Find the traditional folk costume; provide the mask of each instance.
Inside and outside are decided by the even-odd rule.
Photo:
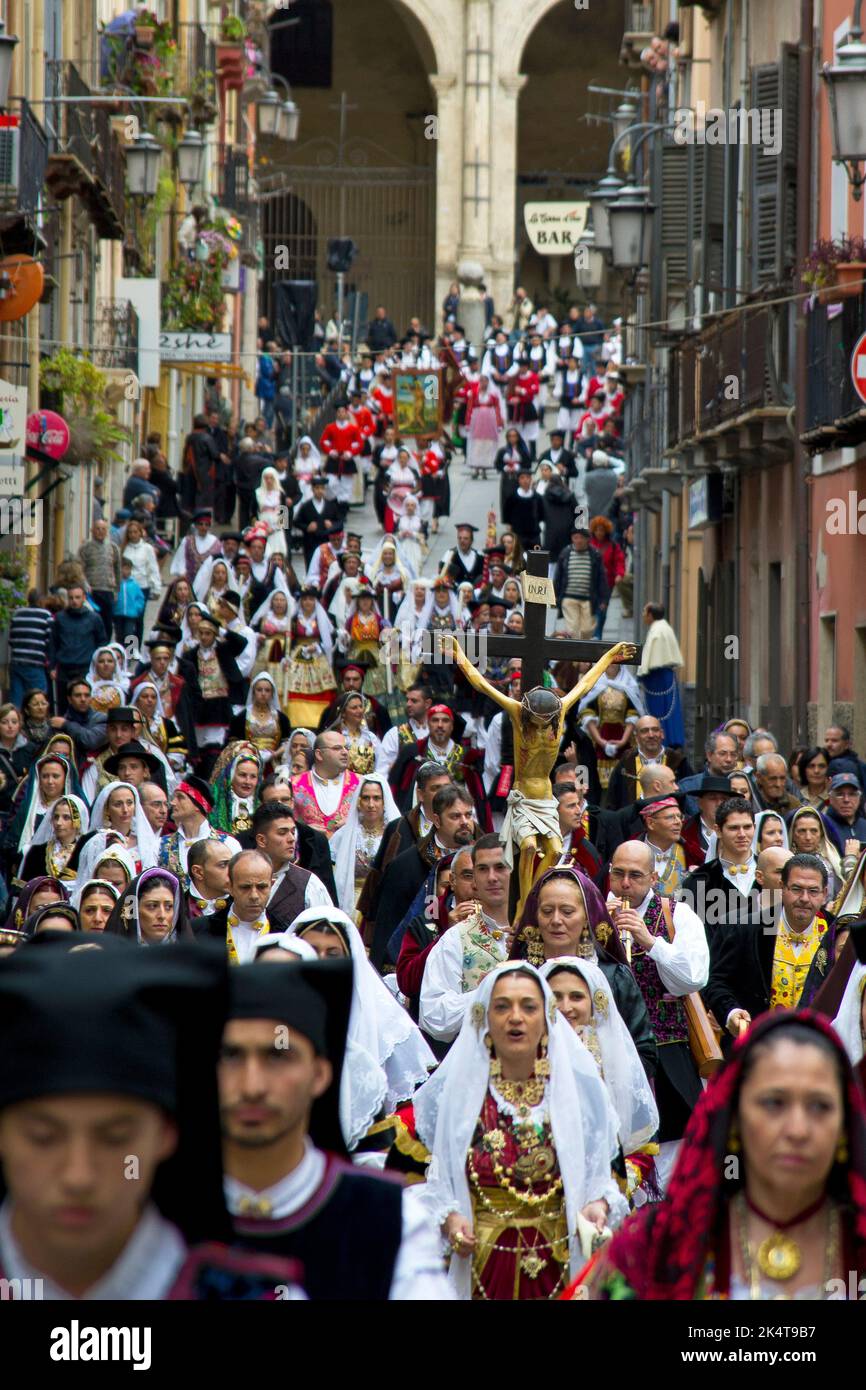
[[[307,617],[300,606],[292,621],[290,632],[290,650],[288,656],[288,713],[292,727],[317,727],[323,708],[330,703],[331,692],[337,688],[332,668],[333,643],[330,622],[317,597],[314,613]],[[301,599],[310,590],[302,590]]]
[[[34,834],[21,866],[20,877],[26,882],[38,877],[45,876],[65,882],[74,882],[77,873],[71,863],[79,839],[89,832],[89,811],[83,799],[72,794],[67,794],[54,801]],[[54,809],[66,804],[73,818],[74,838],[65,846],[55,836],[52,818]]]
[[[206,607],[213,617],[219,618],[218,604],[221,598],[235,589],[235,581],[232,567],[221,557],[209,557],[202,565],[193,584],[193,590],[197,600]]]
[[[248,645],[242,634],[226,630],[208,649],[196,643],[189,654],[180,660],[179,669],[187,685],[195,713],[195,733],[199,749],[221,746],[236,706],[243,706],[246,695],[246,684],[237,661]],[[219,632],[218,621],[202,615],[201,623],[209,623]]]
[[[534,455],[535,443],[539,435],[538,413],[535,403],[541,384],[538,375],[527,367],[522,367],[517,375],[510,381],[507,396],[509,415],[509,420],[518,430],[531,455]]]
[[[835,1165],[826,1184],[827,1236],[824,1285],[796,1291],[795,1299],[849,1298],[847,1272],[855,1289],[866,1272],[866,1118],[863,1097],[843,1047],[825,1018],[806,1009],[793,1013],[782,1011],[759,1018],[734,1045],[728,1064],[717,1074],[699,1100],[686,1130],[680,1156],[664,1199],[629,1216],[611,1241],[580,1271],[565,1296],[574,1300],[639,1301],[769,1300],[786,1297],[779,1267],[789,1279],[791,1264],[800,1265],[796,1240],[780,1229],[755,1250],[746,1233],[747,1210],[741,1164],[731,1174],[731,1135],[736,1133],[738,1098],[749,1053],[780,1026],[794,1022],[830,1043],[837,1056],[842,1080],[846,1158]],[[734,1264],[734,1251],[738,1251],[739,1269]]]
[[[274,590],[253,615],[251,621],[251,628],[261,634],[265,640],[260,644],[250,683],[254,684],[259,675],[266,674],[275,686],[281,708],[287,707],[289,687],[288,674],[288,650],[292,621],[296,611],[294,600],[286,594],[286,612],[278,615],[274,610],[273,601],[279,590]]]
[[[385,626],[381,612],[374,600],[372,609],[366,612],[361,611],[358,600],[365,593],[372,599],[370,588],[366,586],[358,590],[347,611],[345,634],[347,660],[351,663],[360,666],[365,670],[364,686],[366,693],[381,694],[385,688],[385,675],[381,663],[381,634]]]
[[[143,740],[150,744],[173,769],[178,770],[185,765],[188,750],[185,737],[173,720],[167,716],[159,688],[154,679],[142,678],[135,685],[130,696],[129,707],[138,708],[141,693],[147,689],[152,689],[156,695],[156,708],[153,716],[145,721],[139,732]]]
[[[140,922],[140,899],[150,886],[163,885],[171,889],[173,901],[171,929],[159,945],[175,944],[184,938],[191,938],[192,934],[187,922],[185,900],[178,877],[163,867],[154,867],[146,870],[132,880],[116,902],[105,928],[106,932],[122,936],[144,947],[149,945],[142,933]]]
[[[188,534],[175,553],[170,568],[170,573],[174,576],[184,576],[192,586],[199,571],[206,560],[222,555],[222,544],[220,538],[209,533],[203,537],[194,530]]]
[[[685,730],[680,693],[676,670],[683,666],[682,654],[672,628],[663,618],[650,623],[643,646],[641,663],[637,673],[643,687],[647,713],[655,716],[662,725],[666,744],[680,746],[685,743]]]
[[[298,817],[302,822],[324,833],[330,838],[347,821],[352,796],[360,780],[355,772],[348,770],[336,778],[325,782],[314,770],[292,777],[295,810]]]
[[[635,723],[646,712],[640,689],[634,677],[621,669],[615,678],[610,678],[606,672],[581,701],[578,707],[579,722],[589,735],[594,727],[606,746],[620,741],[626,732],[626,725]],[[609,756],[605,750],[597,750],[598,777],[605,793],[611,776],[620,756]]]
[[[334,873],[340,908],[353,920],[357,902],[364,885],[372,870],[387,825],[399,818],[399,811],[385,776],[374,771],[361,776],[352,797],[347,821],[334,835],[331,842],[331,851],[335,866]],[[371,783],[380,787],[384,801],[384,815],[380,830],[368,831],[361,825],[358,804],[363,788]]]
[[[507,1082],[488,1042],[488,1012],[495,983],[521,967],[509,962],[491,971],[482,982],[455,1044],[434,1075],[414,1096],[417,1133],[433,1154],[423,1199],[440,1227],[451,1213],[458,1213],[471,1223],[478,1246],[469,1258],[452,1253],[448,1278],[458,1299],[488,1301],[555,1299],[581,1262],[581,1212],[591,1201],[608,1201],[610,1225],[617,1225],[626,1211],[626,1205],[611,1176],[611,1165],[619,1151],[617,1116],[591,1056],[559,1012],[547,983],[529,966],[544,1003],[547,1031],[533,1078],[523,1083]]]
[[[410,464],[411,456],[409,450],[402,448],[398,451],[397,459],[387,470],[387,479],[388,491],[385,512],[385,530],[390,534],[395,531],[398,519],[402,516],[405,496],[418,490],[419,476],[417,469]]]
[[[363,449],[364,440],[358,425],[352,418],[343,421],[335,420],[324,429],[318,446],[325,457],[324,472],[332,481],[337,502],[347,505],[363,501],[363,478],[357,460]]]
[[[251,743],[239,743],[231,742],[220,755],[211,773],[211,783],[214,793],[214,805],[208,816],[211,825],[236,837],[251,831],[253,815],[259,803],[263,773],[263,761],[256,747]],[[247,761],[255,763],[258,773],[256,787],[248,797],[240,797],[231,785],[239,764]]]
[[[262,672],[252,678],[245,709],[242,713],[235,715],[229,728],[229,737],[233,740],[245,740],[256,748],[264,763],[269,766],[277,750],[290,738],[291,728],[288,718],[281,709],[278,687],[271,675]],[[267,682],[271,689],[271,699],[267,711],[262,711],[254,702],[254,687],[263,681]]]
[[[91,660],[87,676],[91,689],[91,707],[98,713],[106,713],[110,709],[119,707],[125,704],[128,687],[128,682],[123,675],[114,647],[103,646],[96,649]],[[98,676],[96,669],[98,658],[107,651],[114,657],[115,667],[112,677],[103,679]]]

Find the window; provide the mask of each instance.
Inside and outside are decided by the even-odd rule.
[[[271,69],[286,79],[292,87],[330,88],[332,84],[333,36],[333,11],[331,0],[298,0],[288,8],[275,7],[268,22],[271,35]]]

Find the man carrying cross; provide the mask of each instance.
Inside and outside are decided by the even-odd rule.
[[[602,644],[565,642],[547,643],[544,637],[544,605],[532,602],[527,604],[527,632],[523,638],[505,637],[496,638],[496,651],[523,657],[523,689],[527,692],[519,702],[496,690],[470,662],[452,635],[450,640],[452,655],[471,684],[508,712],[513,732],[515,781],[508,797],[508,808],[502,834],[507,862],[513,863],[513,845],[519,852],[519,909],[533,884],[536,852],[543,851],[538,874],[557,862],[562,848],[557,805],[551,794],[550,774],[559,751],[565,719],[569,709],[589,691],[613,662],[634,662],[638,652],[633,644],[621,643],[605,652],[563,699],[541,686],[542,665],[552,650],[579,659],[597,655]],[[547,554],[539,551],[530,554],[527,567],[527,593],[531,592],[530,578],[547,576]]]

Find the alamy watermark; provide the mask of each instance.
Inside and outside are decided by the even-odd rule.
[[[693,108],[679,108],[674,111],[673,138],[678,145],[747,145],[761,148],[765,155],[778,156],[782,147],[782,108],[710,108],[700,99]]]
[[[43,502],[39,499],[0,497],[0,536],[14,536],[23,538],[25,545],[41,545],[43,538]]]

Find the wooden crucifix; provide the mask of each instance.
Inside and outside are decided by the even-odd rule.
[[[594,665],[610,648],[611,644],[601,641],[584,641],[546,636],[547,603],[532,599],[532,580],[548,580],[549,556],[546,551],[533,550],[526,556],[526,573],[521,577],[524,594],[524,635],[485,633],[487,654],[521,660],[521,687],[524,693],[542,685],[542,675],[548,661],[556,660],[588,661]],[[635,648],[634,662],[640,660],[640,648]]]
[[[485,634],[488,653],[522,659],[522,700],[513,699],[492,685],[471,662],[453,635],[449,634],[453,658],[471,685],[499,705],[511,720],[516,778],[508,797],[508,808],[501,832],[507,863],[519,858],[519,912],[535,878],[557,861],[562,850],[557,804],[552,796],[550,774],[557,758],[567,713],[594,686],[610,665],[636,662],[639,650],[631,643],[580,642],[568,639],[548,639],[545,634],[546,603],[532,600],[533,579],[540,598],[548,588],[548,554],[542,550],[529,553],[524,581],[526,631],[522,636]],[[553,658],[593,661],[592,667],[563,698],[541,685],[545,663]]]

